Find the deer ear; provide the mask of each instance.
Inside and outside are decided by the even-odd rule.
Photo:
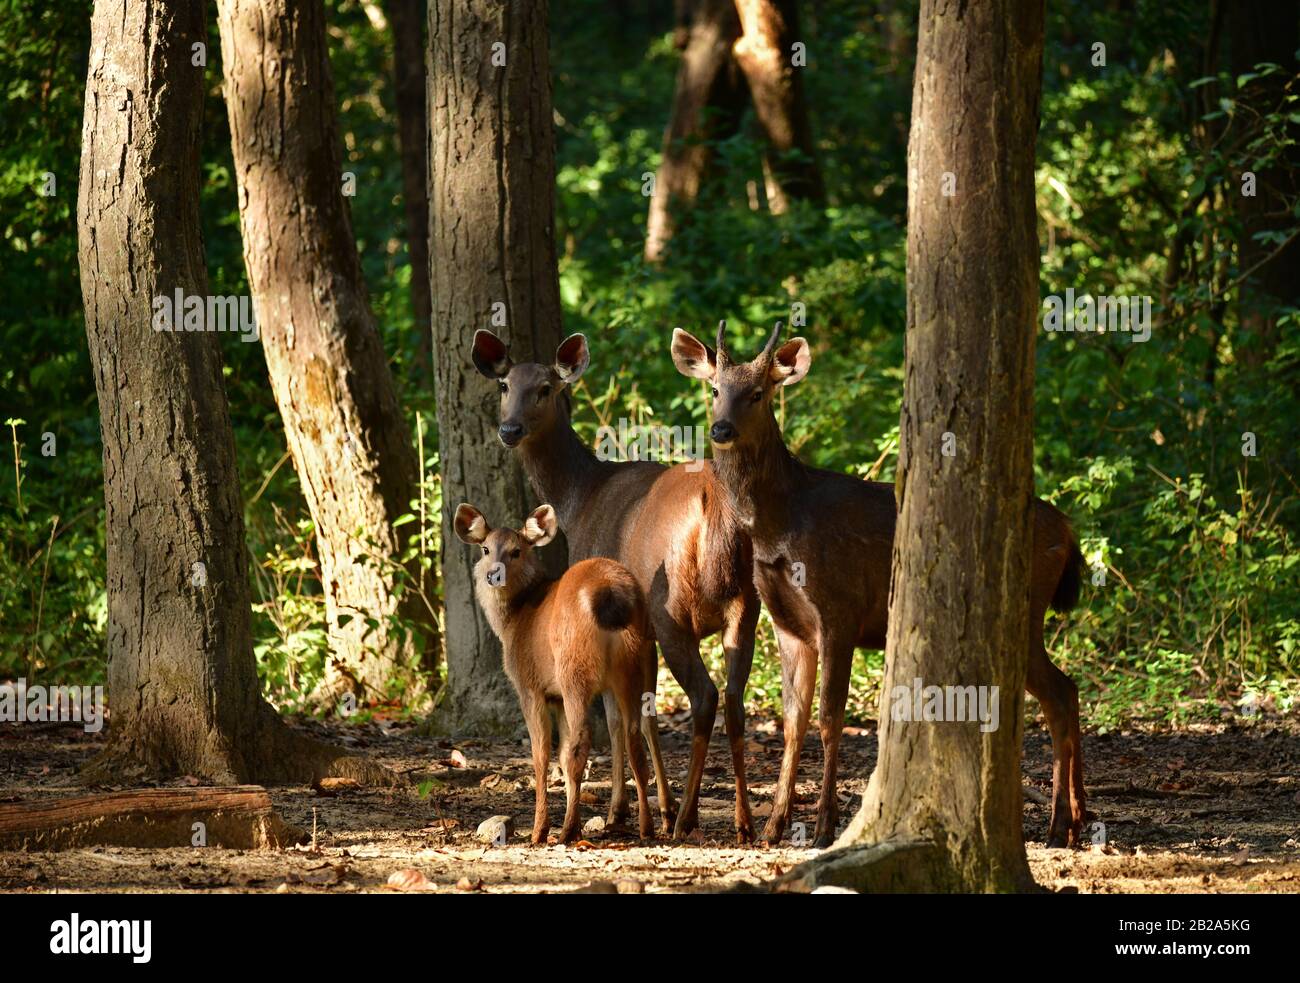
[[[810,349],[805,339],[798,337],[785,343],[774,353],[770,370],[770,378],[778,385],[789,386],[801,381],[809,372],[811,357]]]
[[[545,504],[538,508],[528,517],[521,532],[522,536],[534,547],[540,547],[546,545],[554,539],[558,531],[558,522],[555,511],[551,505]]]
[[[589,365],[589,350],[584,334],[575,333],[563,341],[556,351],[554,369],[564,383],[571,384],[578,380]]]
[[[492,379],[502,378],[508,374],[513,364],[510,358],[506,343],[487,329],[479,329],[474,335],[472,351],[473,364],[482,375]]]
[[[479,545],[484,542],[491,531],[484,516],[470,504],[460,504],[457,509],[454,518],[454,529],[459,539],[469,545]]]
[[[671,346],[672,359],[679,372],[688,377],[707,380],[712,380],[716,372],[716,356],[714,350],[684,330],[674,329]]]

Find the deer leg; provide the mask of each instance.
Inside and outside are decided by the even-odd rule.
[[[672,624],[662,626],[656,623],[655,632],[670,670],[687,695],[691,706],[692,722],[692,739],[690,763],[682,801],[673,832],[674,838],[681,840],[698,825],[698,799],[708,748],[717,711],[718,693],[699,654],[698,638]]]
[[[744,755],[745,725],[744,695],[752,665],[755,637],[760,607],[757,594],[751,586],[741,598],[734,600],[729,607],[723,633],[723,644],[726,655],[727,675],[724,704],[725,723],[732,756],[736,795],[735,816],[736,837],[739,843],[750,843],[754,838],[753,819],[749,801]]]
[[[545,843],[549,825],[547,810],[547,789],[551,734],[551,724],[549,712],[544,699],[520,692],[520,701],[529,735],[535,781],[535,816],[530,841],[534,846]]]
[[[642,715],[640,711],[639,679],[624,680],[619,697],[626,742],[638,800],[638,829],[641,839],[653,837],[653,823],[649,805],[648,790],[649,774],[642,741]]]
[[[611,795],[607,820],[607,827],[614,827],[625,821],[631,813],[627,794],[624,763],[626,746],[625,731],[618,704],[612,693],[607,691],[602,695],[611,747]]]
[[[851,644],[831,638],[822,638],[822,681],[819,698],[819,727],[824,753],[824,768],[822,786],[817,811],[817,820],[813,846],[822,849],[830,847],[835,837],[838,818],[837,774],[839,745],[841,740],[854,649]]]
[[[782,669],[782,695],[784,719],[784,749],[781,769],[771,815],[762,834],[762,840],[769,845],[777,845],[791,820],[799,759],[810,718],[812,697],[817,671],[817,653],[815,648],[792,636],[785,635],[778,629]]]
[[[560,836],[560,843],[569,843],[579,834],[581,819],[580,800],[581,784],[590,748],[590,727],[586,714],[589,701],[577,696],[570,695],[565,697],[563,711],[567,721],[567,741],[561,750],[566,790],[566,813]]]
[[[642,675],[642,690],[637,710],[651,755],[664,836],[670,835],[677,815],[677,805],[673,797],[659,742],[659,732],[654,698],[657,691],[657,656],[654,641],[647,641],[640,655]]]
[[[1041,704],[1051,734],[1053,750],[1053,787],[1047,845],[1051,847],[1079,846],[1086,815],[1077,689],[1073,681],[1051,662],[1040,637],[1034,636],[1029,661],[1026,688]]]

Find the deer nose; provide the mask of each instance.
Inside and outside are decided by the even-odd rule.
[[[734,426],[729,421],[715,421],[710,428],[710,438],[715,444],[726,445],[731,443],[737,438],[738,434]]]
[[[499,438],[504,445],[508,447],[514,447],[519,443],[524,435],[524,428],[521,424],[515,423],[504,423],[499,426],[498,432]]]

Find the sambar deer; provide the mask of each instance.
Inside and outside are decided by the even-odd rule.
[[[555,511],[548,503],[535,510],[520,529],[491,528],[482,514],[470,504],[459,505],[453,525],[460,540],[483,551],[474,568],[475,594],[502,646],[504,671],[516,689],[529,734],[536,786],[532,844],[544,843],[549,826],[546,798],[551,730],[548,703],[560,702],[561,761],[565,778],[567,806],[559,840],[566,844],[579,834],[581,782],[591,742],[586,710],[597,694],[607,693],[616,701],[637,791],[640,836],[650,837],[653,829],[648,798],[648,773],[642,742],[642,721],[653,747],[658,728],[653,703],[656,657],[649,634],[645,597],[629,570],[611,559],[588,559],[573,565],[558,579],[549,578],[533,551],[549,543],[559,531]]]
[[[825,757],[814,844],[823,848],[833,841],[838,814],[836,791],[837,760],[854,648],[885,648],[896,505],[893,486],[807,466],[788,450],[773,412],[773,393],[803,379],[810,368],[810,347],[802,337],[778,346],[779,322],[760,354],[750,362],[735,362],[725,350],[723,321],[713,349],[680,328],[674,331],[670,352],[680,373],[710,383],[714,469],[753,545],[755,582],[776,626],[782,666],[784,718],[784,757],[773,809],[762,838],[772,844],[780,839],[790,821],[798,761],[810,716],[812,694],[820,660],[819,726]],[[1067,517],[1056,508],[1035,498],[1031,576],[1031,645],[1026,689],[1040,700],[1053,740],[1054,768],[1049,844],[1077,845],[1085,815],[1077,689],[1074,683],[1050,662],[1043,643],[1043,621],[1048,608],[1066,612],[1078,602],[1082,556]]]
[[[760,604],[753,582],[751,548],[708,461],[664,465],[650,461],[609,461],[599,459],[574,432],[570,417],[570,390],[590,364],[586,337],[575,333],[559,345],[552,364],[512,362],[506,343],[488,330],[478,330],[474,336],[473,361],[479,372],[496,383],[500,392],[499,440],[517,451],[535,494],[557,508],[572,560],[606,556],[627,565],[646,594],[652,631],[667,665],[689,699],[692,723],[691,758],[673,836],[682,838],[697,826],[699,791],[718,705],[718,692],[699,653],[700,640],[721,630],[727,668],[725,721],[735,777],[735,831],[741,843],[753,840],[753,826],[744,767],[744,693],[750,672]],[[610,721],[615,797],[625,796],[617,725]],[[658,792],[671,811],[673,799],[656,749],[652,748]]]

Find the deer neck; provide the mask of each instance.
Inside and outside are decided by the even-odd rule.
[[[722,486],[726,489],[732,509],[741,527],[757,541],[765,539],[789,525],[789,513],[804,473],[803,465],[788,450],[774,416],[768,415],[760,438],[752,443],[717,452],[714,459],[715,471]]]
[[[526,626],[541,599],[546,595],[552,582],[540,564],[531,563],[503,587],[492,586],[475,573],[475,594],[493,631],[501,642],[508,658],[515,634]]]
[[[572,427],[567,398],[560,400],[554,421],[546,430],[536,433],[521,446],[521,459],[525,472],[534,491],[542,501],[550,504],[556,509],[562,529],[574,523],[582,504],[599,477],[599,462],[592,451],[582,443]]]

